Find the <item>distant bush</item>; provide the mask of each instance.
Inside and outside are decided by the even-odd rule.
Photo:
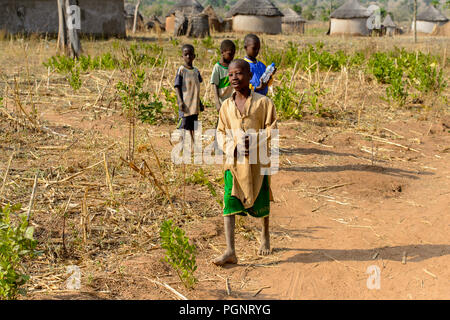
[[[432,92],[440,95],[447,86],[443,76],[443,70],[439,69],[437,57],[420,52],[408,52],[404,49],[397,49],[387,52],[376,52],[370,58],[368,64],[368,72],[374,76],[379,83],[387,84],[386,93],[387,99],[396,101],[399,105],[403,105],[409,95],[408,90],[413,88],[423,95]]]

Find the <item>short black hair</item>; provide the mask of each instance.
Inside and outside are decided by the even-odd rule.
[[[233,65],[235,64],[242,68],[243,70],[251,74],[251,69],[250,65],[246,60],[242,59],[235,59],[229,64],[229,68]]]
[[[244,46],[246,46],[249,41],[254,41],[260,43],[260,40],[258,36],[254,34],[247,34],[244,39]]]
[[[195,53],[195,49],[193,45],[189,44],[184,44],[181,49],[182,53],[185,49],[189,49],[192,53]]]
[[[227,50],[234,50],[235,52],[236,48],[235,43],[232,41],[227,39],[223,41],[222,42],[220,46],[220,51],[223,52]]]

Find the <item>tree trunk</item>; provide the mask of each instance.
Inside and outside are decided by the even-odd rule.
[[[414,11],[413,18],[414,34],[414,42],[417,43],[417,0],[414,0]]]
[[[138,3],[136,5],[134,14],[133,29],[133,35],[136,31],[137,25],[137,21],[139,9],[141,2],[141,0],[138,0]]]
[[[66,27],[64,9],[64,0],[57,0],[58,10],[58,19],[59,17],[58,26],[59,24],[58,32],[57,49],[60,50],[65,50],[65,45],[67,41]]]
[[[81,53],[80,32],[76,25],[76,20],[82,17],[76,17],[76,12],[71,10],[70,6],[74,5],[78,6],[78,0],[65,0],[65,9],[66,15],[68,19],[72,19],[71,22],[65,22],[68,26],[67,30],[68,32],[68,41],[69,39],[68,47],[70,55],[74,58],[78,58]]]

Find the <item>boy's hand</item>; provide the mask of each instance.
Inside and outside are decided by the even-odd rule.
[[[182,103],[179,103],[179,107],[180,109],[183,113],[187,113],[189,111],[186,104],[184,102],[180,102]]]
[[[250,137],[247,135],[245,135],[242,140],[243,144],[243,150],[240,150],[239,147],[236,147],[234,154],[234,157],[237,158],[238,156],[238,151],[242,153],[239,153],[246,157],[248,157],[250,152],[249,153],[250,145]]]

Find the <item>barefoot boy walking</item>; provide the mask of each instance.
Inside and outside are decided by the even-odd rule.
[[[224,208],[223,212],[227,247],[226,252],[212,261],[215,265],[223,265],[227,263],[237,263],[234,239],[235,215],[249,215],[262,219],[261,246],[258,253],[262,255],[268,255],[270,251],[269,224],[270,202],[273,198],[270,186],[270,176],[264,174],[270,164],[262,164],[258,155],[255,162],[252,153],[257,151],[260,146],[254,147],[255,138],[250,136],[250,132],[264,130],[269,141],[271,135],[271,131],[277,127],[276,112],[273,102],[268,98],[251,90],[249,86],[252,75],[249,64],[244,60],[239,59],[231,62],[229,66],[229,76],[231,84],[235,91],[231,97],[224,102],[220,110],[217,132],[218,142],[227,157],[227,162],[224,166],[225,191],[224,196]]]

